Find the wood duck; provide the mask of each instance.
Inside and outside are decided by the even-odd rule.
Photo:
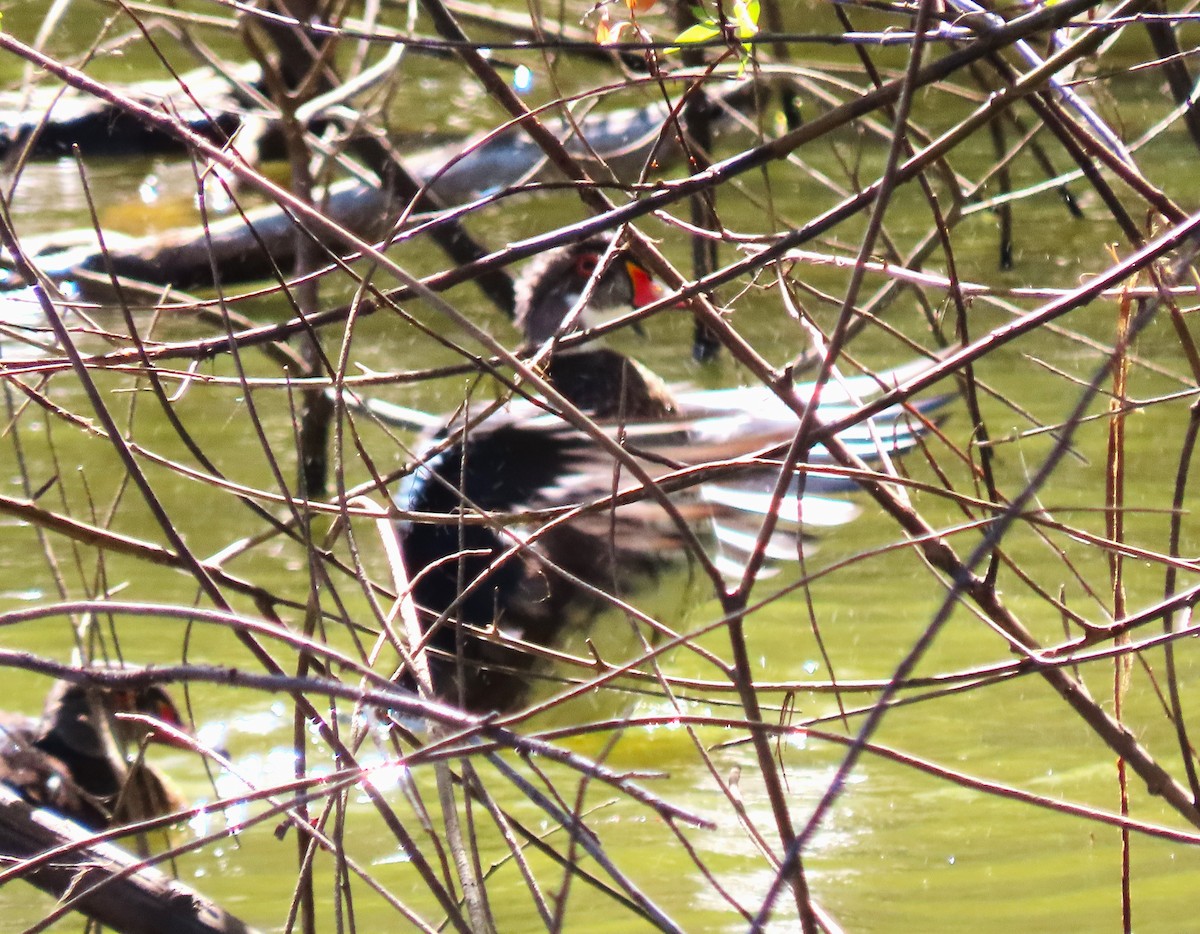
[[[182,717],[167,692],[157,685],[134,690],[111,689],[59,681],[52,686],[40,720],[7,713],[0,714],[0,779],[33,805],[48,807],[94,831],[170,813],[185,807],[177,792],[161,774],[142,761],[126,761],[125,755],[135,753],[144,739],[178,746],[173,738],[143,721],[124,720],[115,715],[133,712],[182,730]]]
[[[416,603],[429,636],[431,675],[442,698],[475,710],[510,709],[526,695],[533,656],[477,634],[494,623],[505,633],[530,643],[550,645],[561,631],[596,614],[606,603],[589,589],[618,592],[659,571],[663,557],[647,535],[612,534],[609,517],[592,516],[556,526],[537,537],[535,546],[521,548],[532,529],[516,526],[400,521],[398,528]],[[484,513],[517,513],[603,497],[610,489],[613,475],[597,468],[595,443],[585,435],[528,404],[516,404],[466,432],[452,422],[432,438],[416,470],[403,483],[396,502],[401,510],[449,516]],[[621,254],[595,276],[609,243],[596,239],[541,255],[517,284],[517,321],[530,344],[540,344],[557,334],[565,318],[591,286],[577,326],[590,326],[656,299],[661,291],[644,270]],[[544,374],[568,400],[596,419],[662,417],[670,412],[669,393],[659,379],[623,355],[602,347],[553,352]],[[515,554],[497,563],[497,559],[516,548]]]
[[[395,502],[400,511],[448,517],[439,522],[400,520],[397,525],[414,599],[427,637],[432,678],[441,698],[475,710],[510,709],[524,697],[534,657],[484,634],[491,626],[528,643],[551,646],[566,627],[590,620],[606,603],[596,592],[625,594],[653,579],[679,547],[678,532],[650,499],[550,526],[505,520],[504,515],[586,503],[614,492],[615,462],[590,438],[538,403],[517,399],[471,429],[453,421],[429,440],[415,470],[404,480]],[[554,348],[544,373],[567,400],[600,423],[609,425],[661,475],[671,465],[724,461],[791,438],[798,418],[766,388],[672,393],[658,377],[615,350],[587,345],[567,351]],[[532,345],[540,345],[567,327],[593,325],[656,299],[661,291],[644,270],[620,252],[601,269],[609,241],[596,238],[545,254],[532,263],[518,285],[517,322]],[[735,569],[754,541],[753,530],[770,501],[770,473],[763,471],[733,484],[705,484],[683,496],[686,512],[708,522]],[[780,540],[769,544],[768,557],[797,560],[797,527],[836,525],[852,520],[858,507],[829,495],[853,487],[853,483],[810,477],[805,494],[784,501]],[[839,437],[856,452],[872,460],[913,446],[927,425],[897,410]],[[877,380],[860,377],[825,391],[820,412],[826,418],[910,374],[904,369]],[[500,516],[494,523],[456,522],[453,516]],[[388,421],[387,405],[367,406]],[[571,324],[575,307],[586,294],[589,300]]]

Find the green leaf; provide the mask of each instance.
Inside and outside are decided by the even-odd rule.
[[[721,35],[720,29],[710,20],[692,26],[686,29],[673,40],[681,45],[703,43]],[[680,51],[677,46],[665,50],[669,54]]]
[[[748,38],[757,34],[760,9],[759,0],[737,0],[734,6],[734,14],[739,38]]]

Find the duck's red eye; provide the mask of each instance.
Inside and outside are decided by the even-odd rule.
[[[579,277],[585,279],[591,277],[596,269],[599,257],[594,254],[586,254],[578,257],[576,263],[576,270]]]

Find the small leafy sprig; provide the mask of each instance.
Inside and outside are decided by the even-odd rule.
[[[668,49],[667,53],[677,53],[683,45],[704,43],[723,36],[741,47],[741,67],[743,71],[751,58],[753,47],[749,41],[759,32],[760,0],[734,0],[731,17],[726,16],[723,5],[719,4],[717,16],[713,16],[701,7],[692,7],[697,22],[678,35],[675,40],[678,45]]]
[[[596,40],[602,44],[611,44],[621,41],[628,33],[630,38],[651,41],[651,37],[637,22],[637,15],[651,12],[656,4],[656,0],[624,0],[624,4],[628,9],[628,19],[618,19],[614,21],[610,12],[608,3],[599,3],[589,11],[589,16],[593,13],[597,13]]]
[[[702,44],[724,36],[731,48],[740,48],[741,72],[745,70],[753,53],[753,44],[749,41],[759,33],[760,0],[733,0],[731,15],[726,13],[726,4],[717,0],[716,13],[711,14],[701,6],[691,7],[697,22],[683,31],[674,40],[676,44],[665,50],[667,54],[678,53],[683,46]],[[638,22],[639,15],[653,12],[657,0],[623,0],[629,16],[614,19],[609,7],[618,8],[621,4],[601,1],[589,11],[588,16],[595,14],[597,18],[595,32],[597,41],[603,44],[610,44],[630,39],[652,40],[651,34]]]

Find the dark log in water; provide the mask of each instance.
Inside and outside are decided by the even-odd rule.
[[[54,158],[70,154],[76,146],[84,156],[110,156],[182,154],[187,150],[180,138],[151,127],[117,107],[73,89],[37,87],[28,94],[13,92],[0,94],[0,158],[29,144],[29,158]],[[187,127],[215,144],[225,144],[240,126],[244,115],[254,105],[249,96],[238,92],[238,85],[256,85],[260,78],[258,65],[241,66],[231,77],[223,77],[211,69],[200,69],[183,74],[179,80],[137,82],[122,89],[126,95],[141,103],[173,113]]]
[[[81,230],[25,241],[30,255],[52,280],[68,280],[75,269],[108,272],[144,282],[186,288],[214,286],[214,269],[223,284],[270,278],[276,268],[289,270],[294,260],[296,223],[279,207],[269,206],[211,223],[206,231],[199,226],[141,238],[108,237],[107,259],[100,251],[93,231]],[[543,154],[517,126],[492,137],[428,149],[405,159],[411,174],[445,204],[455,205],[529,181],[555,178],[544,166]],[[674,129],[663,129],[669,115],[665,104],[657,104],[591,115],[577,122],[583,136],[564,120],[546,121],[579,160],[603,179],[612,171],[624,179],[636,179],[647,163],[664,165],[680,156]],[[378,240],[391,229],[398,211],[385,191],[349,180],[332,186],[325,199],[327,216],[363,239]],[[718,99],[727,108],[746,107],[756,97],[754,82],[741,81]],[[20,284],[10,278],[9,288]]]
[[[178,934],[253,934],[253,930],[189,887],[148,866],[111,843],[88,843],[93,833],[45,809],[33,807],[5,785],[0,785],[0,848],[6,872],[15,869],[17,876],[59,899],[77,898],[74,908],[121,934],[158,934],[168,931]],[[14,861],[31,860],[54,849],[54,858],[35,863],[25,872]]]

